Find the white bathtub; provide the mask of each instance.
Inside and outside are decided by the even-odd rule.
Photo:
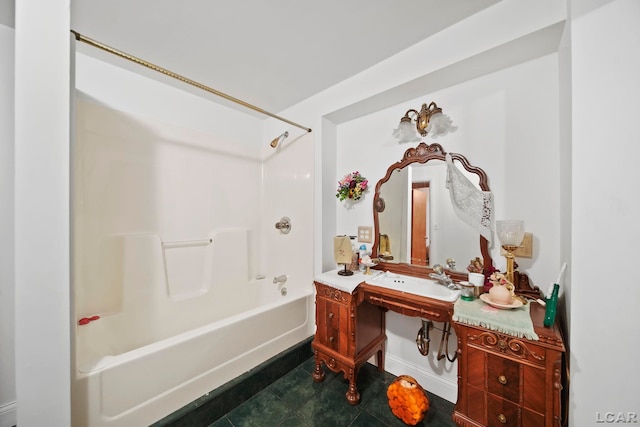
[[[311,283],[292,283],[292,277],[284,285],[287,289],[286,296],[281,294],[282,287],[272,283],[272,275],[264,279],[251,281],[239,291],[243,298],[218,298],[217,304],[207,295],[170,302],[171,308],[164,307],[164,313],[170,313],[169,323],[151,314],[136,317],[136,313],[108,313],[84,326],[77,326],[76,341],[76,377],[73,383],[73,426],[80,427],[125,426],[147,426],[310,336],[313,332],[313,320],[308,318],[313,303]],[[204,322],[202,326],[193,327],[193,321],[186,318]],[[227,315],[234,310],[237,314]]]

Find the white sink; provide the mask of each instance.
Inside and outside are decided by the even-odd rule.
[[[449,302],[455,302],[458,298],[460,294],[460,290],[452,290],[441,284],[433,280],[409,276],[388,272],[384,272],[365,280],[367,284],[396,290],[412,294]]]

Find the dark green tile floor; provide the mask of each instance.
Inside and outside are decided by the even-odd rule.
[[[336,374],[325,368],[326,379],[321,383],[314,383],[311,374],[314,368],[314,359],[310,358],[228,413],[214,423],[210,427],[398,427],[407,426],[393,415],[389,407],[386,392],[387,388],[396,377],[386,372],[378,372],[376,367],[367,363],[360,369],[358,379],[358,389],[361,394],[361,403],[352,407],[344,397],[349,383],[341,374]],[[430,426],[441,427],[454,426],[451,416],[455,405],[429,392],[430,408],[422,422],[417,426]]]

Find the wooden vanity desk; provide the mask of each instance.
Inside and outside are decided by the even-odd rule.
[[[337,271],[325,273],[316,282],[316,334],[312,344],[316,364],[313,376],[314,382],[324,381],[323,364],[335,372],[342,372],[350,384],[346,395],[348,402],[354,405],[361,400],[356,384],[359,367],[375,354],[378,370],[384,370],[385,334],[385,312],[390,310],[406,315],[441,322],[451,322],[457,335],[458,393],[453,419],[458,425],[469,427],[494,426],[543,427],[559,427],[562,421],[563,359],[565,349],[561,333],[557,324],[550,328],[543,327],[545,309],[537,303],[531,303],[530,310],[535,332],[540,339],[536,341],[504,334],[482,327],[452,322],[454,304],[367,284],[365,275],[356,273],[351,279],[337,278]],[[332,280],[349,282],[348,286],[341,289],[330,284]]]
[[[409,316],[415,316],[439,322],[449,322],[453,312],[453,303],[446,302],[401,292],[364,283],[367,277],[360,273],[356,273],[350,278],[339,277],[336,270],[324,274],[314,282],[316,289],[316,334],[312,344],[316,364],[313,376],[314,381],[319,382],[324,380],[323,364],[335,372],[342,372],[349,381],[349,387],[346,395],[348,402],[354,405],[360,401],[360,395],[356,387],[358,368],[375,354],[378,370],[383,371],[386,336],[385,327],[385,311],[390,310]],[[332,282],[342,284],[341,288],[334,286]]]

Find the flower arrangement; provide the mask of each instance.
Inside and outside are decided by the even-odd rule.
[[[336,197],[341,201],[346,199],[356,201],[360,199],[368,188],[368,180],[357,171],[346,175],[342,180],[338,181],[338,185]]]

